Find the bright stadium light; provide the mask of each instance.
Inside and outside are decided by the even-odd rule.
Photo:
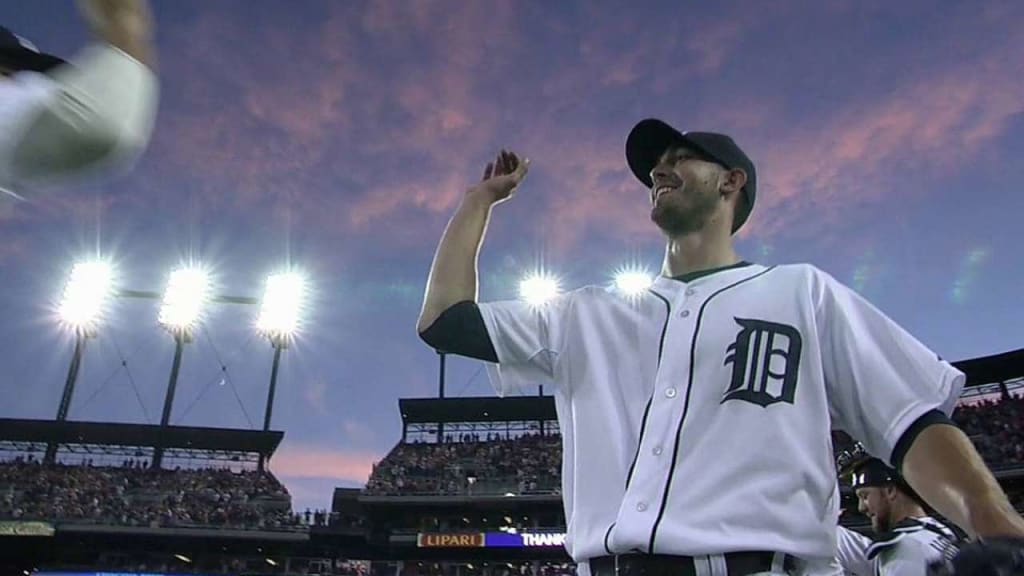
[[[646,291],[653,284],[653,277],[645,271],[640,269],[622,269],[615,273],[614,281],[616,289],[622,294],[628,297],[637,297]]]
[[[529,304],[535,306],[539,306],[543,305],[559,295],[560,291],[560,285],[558,279],[553,276],[542,273],[535,273],[528,276],[521,281],[519,287],[519,297]]]
[[[88,333],[96,329],[102,318],[106,303],[113,291],[114,272],[110,262],[96,260],[75,264],[64,289],[58,311],[61,322],[75,330]]]
[[[189,267],[176,270],[171,273],[159,315],[160,324],[173,331],[189,331],[200,318],[204,304],[209,299],[210,283],[209,275],[202,269],[197,267]]]
[[[257,321],[257,330],[273,340],[282,341],[287,341],[293,336],[300,326],[306,293],[306,280],[301,274],[293,272],[287,272],[272,275],[268,277],[260,311]]]

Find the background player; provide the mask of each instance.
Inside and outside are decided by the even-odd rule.
[[[830,573],[835,551],[836,478],[829,437],[833,426],[862,441],[871,453],[884,455],[935,508],[976,536],[1024,536],[1024,524],[964,434],[948,418],[963,385],[963,376],[851,290],[810,265],[767,267],[743,261],[734,251],[733,236],[751,214],[757,191],[754,164],[730,137],[712,133],[682,133],[654,118],[637,124],[626,140],[627,163],[648,191],[652,220],[667,238],[663,272],[645,296],[632,301],[601,287],[585,287],[538,308],[518,301],[477,304],[477,258],[493,206],[510,198],[527,174],[527,162],[504,150],[486,169],[483,181],[468,191],[444,233],[435,256],[418,325],[422,338],[436,348],[493,362],[488,371],[501,394],[528,384],[552,380],[563,438],[563,498],[568,526],[565,546],[584,574],[658,573],[673,574]]]
[[[68,62],[58,57],[40,52],[32,43],[0,27],[0,191],[0,201],[26,197],[47,187],[76,181],[87,175],[117,168],[124,169],[144,150],[149,140],[156,112],[158,88],[155,72],[155,51],[151,10],[146,0],[80,0],[80,12],[97,40]]]
[[[960,536],[942,522],[928,515],[925,504],[895,470],[876,458],[865,457],[840,472],[842,476],[851,475],[851,485],[857,494],[859,511],[869,517],[874,534],[871,539],[843,526],[839,526],[837,559],[846,573],[858,576],[924,576],[930,564],[951,560],[957,551]]]

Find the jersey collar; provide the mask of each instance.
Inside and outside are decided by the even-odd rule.
[[[654,293],[673,302],[676,296],[690,291],[690,287],[696,287],[695,282],[712,286],[725,285],[734,279],[745,274],[757,273],[759,267],[751,262],[743,261],[730,265],[697,271],[673,277],[661,275],[656,276],[650,290]]]
[[[721,272],[749,266],[753,263],[744,260],[730,265],[695,271],[669,278],[684,283],[688,283],[700,278],[712,275]]]

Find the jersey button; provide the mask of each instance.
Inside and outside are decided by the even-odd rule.
[[[690,311],[688,310],[683,310],[680,316],[684,318],[689,316],[690,315]]]
[[[685,293],[688,296],[692,296],[696,294],[696,290],[691,288],[689,289],[687,289]]]
[[[665,396],[669,398],[673,398],[675,397],[677,392],[675,388],[669,388],[665,390]]]
[[[653,454],[657,456],[662,454],[662,447],[658,446],[652,449]]]
[[[639,502],[636,507],[637,511],[644,512],[647,508],[647,504],[644,502]]]

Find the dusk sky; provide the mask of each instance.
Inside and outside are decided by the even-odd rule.
[[[970,2],[821,0],[766,2],[418,0],[164,0],[155,3],[162,94],[153,141],[131,173],[67,188],[0,211],[1,417],[54,418],[72,351],[72,339],[55,324],[52,310],[74,260],[99,253],[118,263],[122,288],[161,291],[171,268],[190,257],[212,268],[221,295],[260,296],[264,276],[289,262],[307,272],[315,290],[307,324],[283,363],[272,427],[286,432],[272,468],[293,493],[296,508],[328,507],[333,486],[362,486],[371,468],[400,438],[399,398],[435,395],[439,359],[414,333],[423,287],[437,240],[461,196],[502,146],[531,158],[531,172],[515,200],[496,208],[481,263],[481,297],[514,298],[520,275],[541,265],[560,275],[565,288],[608,283],[614,270],[631,261],[658,270],[663,240],[648,218],[648,193],[630,174],[624,159],[625,136],[636,121],[653,115],[684,129],[722,131],[732,135],[758,165],[758,202],[737,243],[742,257],[765,264],[810,262],[855,288],[946,359],[958,360],[1024,348],[1024,185],[1024,3],[1015,0]],[[157,326],[157,301],[120,300],[98,338],[89,342],[69,418],[92,421],[158,423],[173,354],[173,340]],[[172,424],[260,428],[273,350],[253,332],[255,306],[220,305],[211,309],[196,342],[186,348]],[[71,57],[89,38],[72,2],[63,0],[4,1],[3,23],[47,51]],[[481,363],[455,358],[448,363],[448,395],[492,395]]]

